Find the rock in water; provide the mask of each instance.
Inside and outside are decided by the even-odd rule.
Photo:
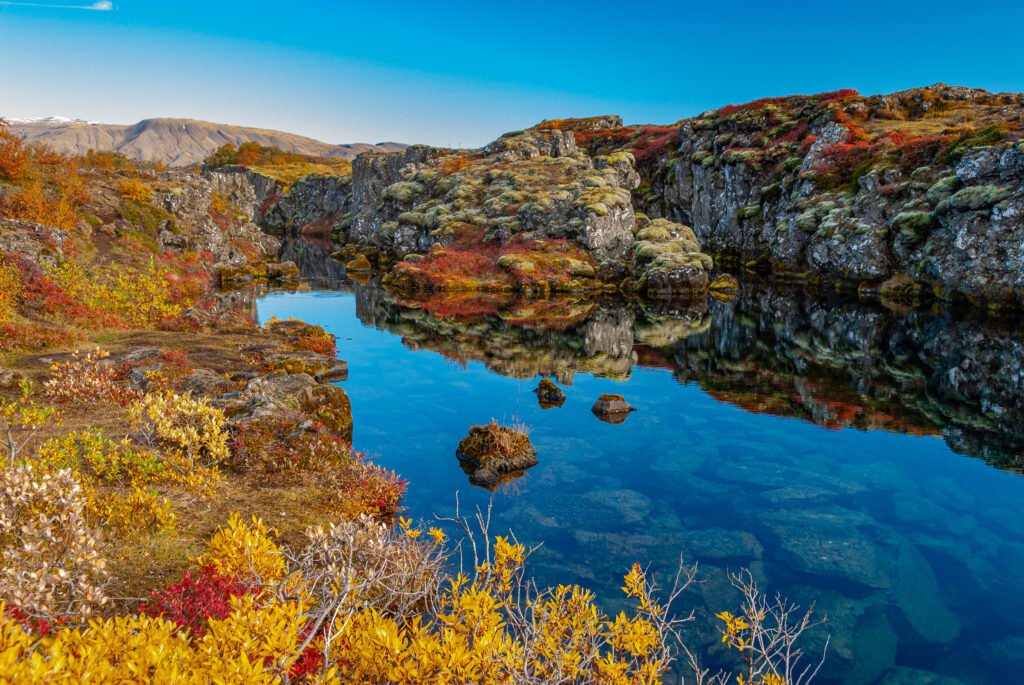
[[[472,426],[469,430],[469,435],[461,440],[456,451],[456,455],[469,475],[472,484],[491,489],[502,483],[515,478],[521,477],[526,470],[537,464],[536,451],[526,433],[507,426],[502,426],[493,421],[489,424]]]
[[[542,409],[548,409],[554,407],[561,407],[565,400],[565,394],[554,382],[546,378],[542,378],[538,386],[535,390],[538,396],[538,401]]]
[[[623,422],[629,413],[636,410],[625,400],[623,396],[615,394],[602,394],[592,407],[592,412],[601,420],[609,423],[618,424]]]

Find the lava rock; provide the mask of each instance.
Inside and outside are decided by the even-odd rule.
[[[606,422],[611,423],[618,424],[623,422],[630,412],[637,411],[621,395],[613,394],[602,394],[592,407],[592,412],[600,419]]]
[[[472,484],[491,489],[510,479],[519,477],[528,469],[537,464],[536,450],[526,434],[511,427],[500,425],[493,421],[489,424],[472,426],[469,430],[469,435],[461,440],[456,451],[456,456],[469,476]]]
[[[561,407],[565,400],[565,394],[554,382],[546,378],[542,378],[534,392],[536,392],[538,397],[538,401],[542,409],[548,409],[554,407]]]

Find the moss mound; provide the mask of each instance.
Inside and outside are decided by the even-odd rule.
[[[469,435],[460,441],[456,454],[462,464],[473,469],[470,478],[471,483],[485,486],[498,484],[503,474],[526,470],[537,463],[536,449],[525,432],[508,426],[503,426],[493,421],[485,425],[472,426],[469,430]]]

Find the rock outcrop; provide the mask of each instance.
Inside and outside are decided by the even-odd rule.
[[[892,278],[905,278],[917,285],[913,293],[992,304],[1024,304],[1024,145],[1020,142],[1024,95],[938,86],[867,98],[850,91],[767,99],[713,111],[683,122],[648,148],[643,145],[662,130],[643,126],[576,134],[595,153],[629,149],[644,160],[638,165],[644,180],[638,209],[692,226],[700,245],[709,252],[735,256],[747,265],[763,267],[787,279],[846,283],[876,289]]]

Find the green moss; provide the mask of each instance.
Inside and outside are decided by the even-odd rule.
[[[801,230],[808,233],[812,233],[816,231],[820,222],[820,218],[817,212],[814,208],[809,208],[796,217],[796,226]]]
[[[911,242],[918,242],[929,232],[934,224],[935,218],[932,212],[917,211],[901,212],[894,217],[891,223],[892,229],[898,232],[901,237]]]
[[[927,200],[934,206],[951,197],[961,184],[958,177],[952,175],[941,179],[936,182],[927,190],[926,195]]]
[[[762,208],[758,205],[748,205],[737,211],[737,219],[740,223],[752,219],[762,218],[763,214]]]
[[[119,212],[122,219],[139,227],[145,232],[151,235],[155,235],[163,222],[169,220],[169,229],[176,232],[176,227],[173,226],[173,217],[167,212],[148,203],[142,203],[132,200],[127,200]]]
[[[554,382],[547,378],[542,378],[539,382],[538,386],[538,390],[542,392],[554,392],[559,390],[559,388]]]
[[[1009,198],[1013,192],[1011,188],[994,185],[985,185],[981,186],[969,186],[958,191],[949,198],[949,209],[964,211],[986,209]]]
[[[756,164],[762,160],[763,156],[763,151],[756,148],[738,148],[727,150],[722,156],[722,162],[729,164]]]
[[[423,213],[415,211],[412,211],[401,213],[398,218],[399,223],[411,225],[419,227],[429,228],[429,225],[425,225],[425,216]]]
[[[408,204],[412,202],[415,197],[423,193],[425,189],[423,184],[415,181],[403,181],[391,185],[384,189],[383,197],[404,204]]]

